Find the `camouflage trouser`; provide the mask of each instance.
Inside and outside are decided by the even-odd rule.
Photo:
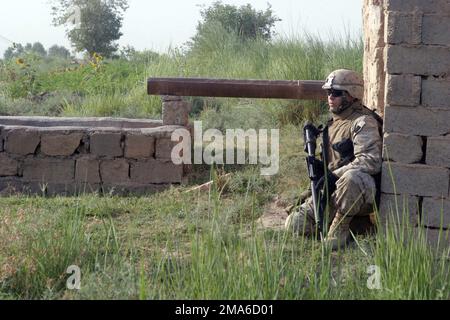
[[[343,174],[336,184],[336,191],[332,194],[330,204],[329,217],[324,218],[330,225],[337,211],[344,215],[351,217],[358,215],[366,215],[373,212],[373,205],[375,201],[376,189],[375,181],[373,177],[359,170],[349,170]],[[304,203],[289,216],[286,222],[286,228],[295,232],[308,236],[313,234],[315,230],[315,224],[313,204],[312,198],[308,198]]]

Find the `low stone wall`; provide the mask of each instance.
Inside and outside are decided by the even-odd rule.
[[[188,126],[188,108],[178,110],[180,99],[174,99],[164,103],[166,108],[177,110],[177,116],[165,109],[165,121],[117,119],[105,118],[60,118],[0,117],[0,195],[9,195],[17,192],[34,194],[59,195],[70,195],[88,192],[99,192],[117,194],[139,194],[157,191],[174,184],[181,184],[185,177],[185,169],[183,165],[174,165],[171,160],[171,152],[174,144],[171,140],[172,131]],[[176,103],[175,108],[171,104]]]
[[[96,118],[86,117],[82,118],[46,117],[6,117],[2,116],[0,119],[0,125],[5,126],[19,126],[42,127],[75,127],[98,128],[106,127],[130,129],[134,128],[138,129],[147,128],[154,128],[163,126],[164,122],[160,120],[131,119],[121,118]]]

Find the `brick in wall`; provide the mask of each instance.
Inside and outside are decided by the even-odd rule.
[[[381,189],[383,193],[398,194],[406,194],[422,196],[437,197],[448,197],[449,193],[449,185],[450,171],[445,168],[433,167],[424,165],[412,164],[401,164],[390,162],[384,162],[382,170],[382,184]]]
[[[79,146],[81,141],[83,137],[83,133],[70,133],[66,134],[50,133],[42,134],[41,141],[41,152],[49,156],[68,156],[73,155]]]
[[[99,160],[87,158],[81,158],[76,160],[75,181],[77,182],[93,184],[100,183],[101,181],[100,177],[100,173]]]
[[[409,135],[391,133],[384,136],[383,160],[390,160],[396,162],[405,163],[409,164],[418,162],[422,159],[423,155],[422,146],[423,146],[423,142],[421,137]]]
[[[405,106],[417,106],[420,104],[421,92],[421,85],[422,81],[420,76],[406,75],[387,75],[386,94],[386,104],[390,105]]]
[[[432,77],[427,78],[429,79],[423,80],[422,85],[422,105],[429,107],[444,108],[450,109],[450,78],[442,79],[436,79]],[[450,60],[448,62],[450,65]]]
[[[400,133],[419,136],[438,136],[450,133],[450,110],[444,109],[430,108],[416,107],[416,108],[392,106],[387,106],[385,109],[385,132],[392,133]]]
[[[100,132],[95,132],[90,137],[90,149],[91,153],[98,156],[115,157],[119,157],[123,156],[122,141],[122,133]]]
[[[409,224],[409,226],[415,226],[418,224],[419,214],[419,197],[405,194],[401,195],[386,194],[382,194],[381,197],[379,212],[380,222],[383,224],[389,223],[400,224]]]
[[[175,165],[170,162],[164,162],[156,160],[149,160],[147,161],[141,161],[131,164],[131,180],[138,183],[145,184],[149,184],[178,183],[182,183],[183,173],[183,165]]]
[[[432,229],[425,229],[426,239],[429,245],[433,246],[436,250],[441,250],[445,252],[446,249],[447,251],[450,245],[450,232],[449,230],[441,232],[440,230]]]
[[[156,144],[156,159],[158,159],[167,161],[171,161],[171,157],[172,151],[175,145],[177,145],[177,142],[174,142],[169,139],[161,138],[163,139],[157,139]]]
[[[16,176],[18,172],[18,162],[14,159],[13,159],[6,154],[4,153],[0,153],[0,177],[12,176]]]
[[[434,46],[418,46],[396,45],[389,45],[387,48],[386,72],[390,74],[405,74],[428,75],[432,75],[441,76],[446,74],[450,74],[450,64],[447,62],[450,61],[450,47]]]
[[[426,163],[432,166],[436,166],[450,168],[450,135],[440,137],[432,137],[428,138],[427,145]]]
[[[443,231],[436,229],[425,228],[420,226],[413,228],[408,228],[405,226],[402,227],[403,235],[398,241],[412,241],[416,244],[424,244],[432,247],[434,252],[443,252],[447,253],[450,245],[450,231]]]
[[[422,215],[422,224],[428,227],[439,228],[450,228],[450,199],[424,198],[423,202]]]
[[[385,39],[386,43],[393,44],[420,44],[422,40],[422,13],[416,12],[410,13],[398,12],[394,12],[390,11],[392,12],[388,12],[387,19],[386,35]]]
[[[123,182],[124,183],[129,181],[129,176],[130,164],[124,159],[119,159],[115,160],[108,160],[100,162],[100,168],[101,178],[102,182],[107,183],[119,183]]]
[[[442,15],[438,14],[434,15],[425,15],[423,18],[423,29],[422,33],[423,43],[426,44],[439,45],[450,46],[450,12],[446,15]]]
[[[129,133],[126,138],[125,147],[125,157],[134,159],[149,158],[153,157],[155,152],[155,138],[147,135]]]
[[[15,128],[10,130],[5,130],[5,150],[9,153],[19,155],[25,155],[34,154],[40,142],[40,132],[34,129],[24,128]]]
[[[23,175],[24,180],[29,181],[37,181],[45,183],[48,182],[68,183],[73,182],[74,178],[75,168],[75,160],[45,159],[32,158],[24,160]]]

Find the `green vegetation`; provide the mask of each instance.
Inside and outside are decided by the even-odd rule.
[[[358,237],[358,244],[343,252],[329,253],[316,241],[294,237],[290,233],[261,229],[254,220],[262,213],[264,205],[275,191],[287,191],[286,174],[293,174],[299,169],[305,171],[298,156],[289,167],[284,167],[281,178],[270,181],[262,179],[250,168],[234,174],[228,188],[221,192],[213,187],[210,193],[186,193],[185,186],[147,197],[135,198],[101,197],[90,195],[73,198],[35,198],[13,197],[1,199],[0,223],[0,297],[8,299],[266,299],[449,299],[449,261],[445,255],[433,250],[420,238],[410,242],[402,241],[391,231],[368,237]],[[68,276],[65,271],[69,265],[78,265],[81,269],[81,291],[70,291],[64,286]],[[372,290],[367,289],[367,268],[372,265],[380,266],[382,289]],[[283,143],[289,143],[289,130],[283,130]],[[405,231],[399,236],[412,239]]]
[[[79,52],[86,52],[91,56],[96,53],[106,57],[112,57],[119,47],[115,41],[120,39],[122,35],[121,30],[124,12],[128,9],[128,0],[53,0],[52,13],[54,17],[53,22],[55,26],[65,25],[67,28],[66,33],[73,47]]]
[[[359,40],[337,38],[326,43],[316,36],[308,35],[297,38],[279,38],[270,42],[261,39],[243,43],[236,34],[222,32],[209,35],[206,40],[192,50],[174,48],[163,54],[130,51],[122,53],[122,58],[111,60],[97,56],[78,62],[57,58],[41,57],[32,53],[26,53],[19,58],[3,61],[1,65],[0,84],[0,114],[7,115],[91,116],[107,116],[149,118],[160,117],[161,109],[159,97],[149,97],[146,93],[146,81],[148,77],[166,76],[271,79],[308,79],[315,80],[324,79],[329,72],[336,68],[345,67],[362,71],[362,62],[363,42]],[[272,110],[272,117],[281,124],[292,123],[299,123],[306,118],[312,119],[322,114],[325,109],[318,102],[267,100],[250,102],[256,108],[262,107]],[[196,99],[196,111],[198,115],[202,109],[212,106],[235,105],[236,100],[212,99]]]
[[[201,45],[203,39],[208,37],[210,31],[218,28],[222,28],[224,32],[235,34],[243,41],[259,39],[271,40],[274,33],[273,30],[275,23],[282,20],[273,15],[270,3],[265,11],[257,11],[249,4],[238,7],[233,5],[224,4],[220,1],[217,1],[209,7],[203,9],[200,13],[202,18],[197,27],[197,33],[193,39],[192,45]]]
[[[390,229],[372,236],[359,237],[356,244],[344,252],[332,253],[325,250],[319,242],[295,237],[283,231],[263,230],[256,221],[275,196],[292,202],[308,185],[299,125],[306,119],[318,120],[324,117],[325,106],[317,102],[270,100],[192,98],[193,106],[192,119],[203,119],[205,128],[281,128],[280,174],[268,180],[262,178],[256,166],[225,168],[233,173],[230,182],[221,190],[212,188],[211,192],[186,192],[192,185],[177,187],[155,195],[127,198],[93,195],[66,198],[16,197],[0,198],[0,299],[315,299],[450,299],[450,282],[448,252],[430,249],[421,236],[414,239],[405,230],[400,232]],[[168,49],[167,53],[141,52],[128,48],[116,59],[104,59],[98,54],[77,63],[63,57],[65,52],[45,56],[30,51],[1,62],[0,85],[0,115],[101,116],[144,118],[158,118],[161,111],[161,99],[146,95],[146,78],[160,76],[272,79],[324,79],[332,69],[349,68],[362,72],[363,43],[347,36],[323,42],[318,36],[305,34],[297,37],[268,39],[258,38],[243,42],[238,34],[211,27],[194,47]],[[78,264],[82,271],[80,291],[66,290],[67,267]],[[380,266],[382,290],[368,290],[367,285],[367,267]],[[196,168],[191,184],[209,181],[209,168]],[[216,170],[211,171],[212,178],[217,179]]]

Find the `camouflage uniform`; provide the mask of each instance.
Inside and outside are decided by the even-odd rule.
[[[337,212],[350,219],[357,215],[366,215],[373,212],[373,204],[375,203],[376,187],[375,175],[380,173],[382,161],[382,139],[380,133],[380,125],[373,115],[372,111],[363,106],[358,98],[351,105],[339,114],[332,114],[332,118],[328,124],[330,143],[327,151],[329,162],[328,169],[338,177],[335,191],[331,196],[329,217],[327,221],[332,222]],[[297,233],[302,233],[307,236],[313,234],[315,230],[315,223],[312,198],[308,198],[294,213],[289,216],[286,222],[286,228],[291,228]],[[354,149],[354,160],[346,164],[340,163],[340,155],[331,146],[346,139],[351,139]]]

